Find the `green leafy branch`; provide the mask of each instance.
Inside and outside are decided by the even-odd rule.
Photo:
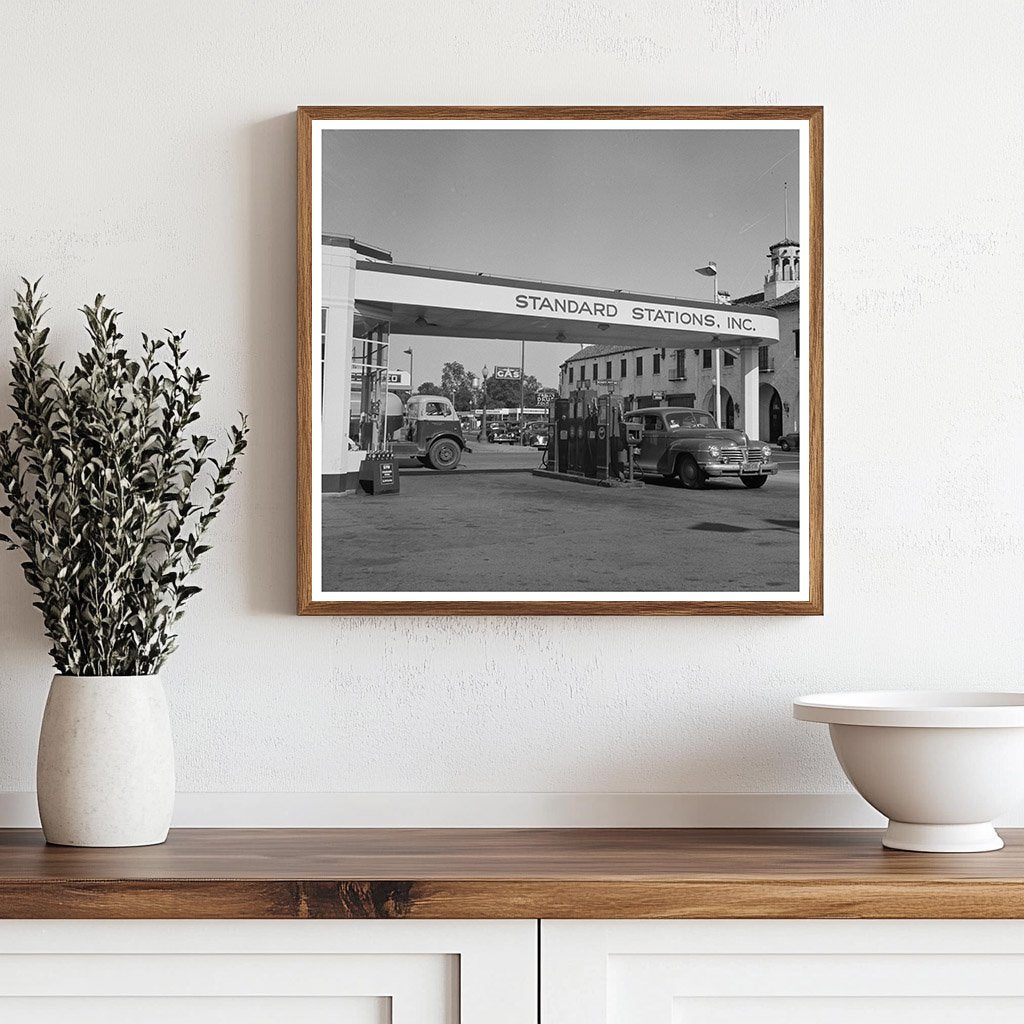
[[[175,628],[189,599],[201,590],[190,582],[209,546],[202,541],[221,508],[247,444],[248,425],[245,415],[230,429],[226,451],[216,459],[212,438],[192,432],[207,374],[185,365],[184,332],[157,339],[142,335],[142,358],[134,361],[121,344],[117,311],[105,306],[102,294],[83,309],[90,343],[71,370],[47,360],[48,328],[40,326],[45,314],[38,284],[23,279],[24,291],[17,294],[12,381],[14,426],[0,433],[0,485],[7,497],[1,512],[10,523],[0,540],[24,555],[22,569],[37,598],[57,671],[73,675],[137,675],[156,673],[176,646]]]

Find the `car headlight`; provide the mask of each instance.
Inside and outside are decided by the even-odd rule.
[[[714,460],[718,460],[721,456],[721,451],[720,447],[711,444],[708,448],[708,456]]]
[[[771,450],[769,446],[763,446],[761,450],[762,457],[764,461],[769,461],[771,454]]]

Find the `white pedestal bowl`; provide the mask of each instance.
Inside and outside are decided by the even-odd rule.
[[[881,842],[890,849],[947,853],[995,851],[1004,846],[991,821],[1024,800],[1024,693],[998,692],[876,691],[808,695],[794,702],[795,719],[828,724],[833,747],[846,776],[864,799],[890,820]]]

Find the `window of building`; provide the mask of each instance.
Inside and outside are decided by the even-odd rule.
[[[800,333],[799,328],[793,330],[794,340],[794,357],[798,359],[800,358]]]
[[[667,402],[669,407],[678,407],[693,408],[695,404],[695,393],[678,393],[667,395]]]
[[[704,369],[711,369],[713,364],[712,350],[708,349],[703,350],[702,365]]]
[[[758,364],[760,372],[765,372],[769,370],[769,351],[768,346],[760,346],[758,350]]]
[[[627,359],[623,358],[620,362],[620,377],[625,378],[627,374]]]
[[[657,375],[661,373],[661,358],[659,354],[655,353],[653,356],[653,373]]]
[[[676,352],[676,377],[680,379],[685,379],[686,374],[685,369],[685,358],[686,354],[684,349],[678,349]]]
[[[606,362],[605,373],[606,379],[611,379],[612,375],[612,364],[611,360]]]
[[[636,376],[642,376],[643,372],[643,357],[639,355],[636,359]]]
[[[599,380],[599,367],[597,363],[593,363],[593,378],[595,381]]]
[[[581,364],[580,371],[580,380],[581,382],[586,380],[586,368],[585,364]]]
[[[321,402],[323,397],[324,377],[324,366],[326,355],[326,343],[327,321],[328,310],[327,307],[322,307],[321,312],[321,364],[320,368],[321,382]],[[353,347],[353,355],[354,353],[354,345]]]
[[[729,352],[724,352],[724,364],[726,367],[733,366],[735,361],[735,358],[733,354]]]
[[[573,383],[574,377],[574,369],[571,365],[568,370],[568,380],[570,384]]]

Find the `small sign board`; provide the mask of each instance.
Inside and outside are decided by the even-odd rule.
[[[400,489],[398,467],[396,461],[386,458],[367,458],[362,461],[359,468],[359,485],[365,493],[373,495],[379,494],[398,493]]]
[[[506,380],[517,381],[522,378],[522,371],[520,367],[512,366],[496,366],[492,375],[495,380]]]
[[[369,375],[379,374],[384,375],[386,372],[388,387],[406,388],[411,386],[411,376],[408,370],[393,370],[387,371],[383,368],[374,368],[364,371]],[[351,381],[353,388],[358,388],[362,383],[364,370],[356,370],[351,373]]]

